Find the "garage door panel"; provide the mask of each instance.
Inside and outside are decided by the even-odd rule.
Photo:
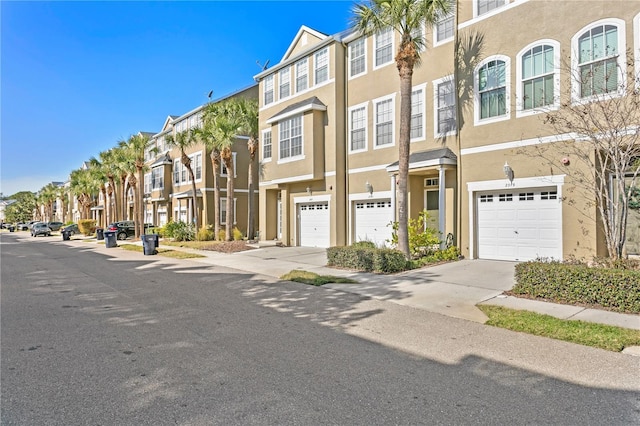
[[[392,229],[390,225],[393,216],[390,199],[382,199],[378,200],[374,200],[358,201],[354,202],[354,241],[370,241],[379,246],[388,245],[387,240],[391,240]]]
[[[493,191],[477,195],[477,245],[479,258],[503,260],[531,260],[539,257],[560,258],[562,239],[561,206],[556,198],[557,194],[555,188],[547,189],[537,189],[521,190],[511,193],[503,191]]]
[[[300,246],[307,247],[329,247],[330,243],[330,216],[328,207],[328,203],[308,203],[299,205],[299,218]]]

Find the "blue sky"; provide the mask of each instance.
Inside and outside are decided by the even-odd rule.
[[[207,102],[207,93],[213,89],[213,100],[254,84],[253,76],[261,70],[256,62],[275,64],[279,62],[302,24],[326,34],[334,34],[348,28],[353,1],[299,1],[58,2],[0,1],[1,46],[0,191],[6,196],[22,190],[37,191],[49,182],[67,180],[70,172],[80,167],[82,162],[140,131],[158,132],[168,115],[181,115]]]

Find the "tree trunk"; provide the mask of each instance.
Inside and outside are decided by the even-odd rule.
[[[226,241],[233,241],[233,232],[235,212],[234,205],[234,179],[233,158],[231,155],[229,159],[225,159],[225,163],[227,168],[227,181],[226,214]]]
[[[212,150],[211,156],[211,160],[213,168],[214,190],[214,239],[218,241],[221,226],[220,219],[220,196],[219,165],[219,160],[216,154]]]
[[[248,167],[248,213],[247,236],[249,240],[255,239],[255,222],[254,218],[255,214],[254,191],[254,167],[255,163],[257,142],[251,138],[249,142],[250,161]]]
[[[198,212],[198,206],[197,199],[195,177],[191,165],[191,160],[183,151],[181,155],[181,160],[183,164],[186,168],[189,174],[191,180],[192,192],[192,211],[194,222],[195,229],[196,235],[200,228],[200,224]]]
[[[137,190],[134,196],[134,206],[136,226],[136,233],[135,238],[140,238],[144,233],[144,221],[145,221],[143,208],[144,198],[144,182],[143,167],[139,166],[137,168]]]
[[[398,193],[397,199],[398,205],[398,249],[406,255],[407,259],[410,259],[410,254],[408,234],[408,188],[410,145],[411,96],[412,90],[412,76],[413,70],[406,65],[399,66],[400,82],[400,124],[398,144],[399,146],[399,160]]]

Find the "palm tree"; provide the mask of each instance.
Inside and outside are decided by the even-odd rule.
[[[49,221],[53,220],[52,216],[53,210],[53,204],[56,199],[56,190],[57,186],[52,183],[49,183],[42,188],[38,193],[37,198],[38,203],[45,211],[40,213],[43,215],[41,217],[43,221]]]
[[[200,230],[200,224],[198,212],[198,207],[196,189],[195,176],[191,164],[191,158],[186,154],[186,150],[197,142],[197,138],[193,131],[194,130],[186,130],[181,132],[177,132],[175,136],[169,134],[165,136],[165,140],[169,145],[180,149],[181,157],[181,163],[188,171],[192,186],[192,209],[196,230]]]
[[[97,226],[106,229],[108,223],[107,219],[108,213],[108,197],[107,199],[108,188],[107,167],[97,159],[95,157],[91,157],[89,161],[89,170],[93,177],[99,184],[99,190],[103,197],[104,207],[103,214],[101,220],[102,223],[98,223]]]
[[[121,167],[118,163],[118,154],[119,156],[118,148],[113,148],[99,153],[99,157],[100,161],[104,167],[104,169],[108,183],[107,190],[107,198],[105,201],[107,223],[118,221],[118,213],[120,204],[117,196],[113,197],[116,193],[116,178],[119,177],[119,168]],[[114,200],[115,204],[111,202]]]
[[[90,219],[90,209],[94,202],[94,197],[98,190],[98,183],[93,177],[88,169],[78,169],[71,172],[70,179],[70,190],[73,195],[76,196],[81,207],[81,219]]]
[[[212,103],[205,107],[205,113],[203,119],[202,127],[193,129],[194,136],[199,142],[204,144],[206,150],[210,152],[210,158],[213,170],[214,196],[214,235],[216,240],[218,239],[220,232],[220,178],[219,180],[221,159],[220,152],[215,135],[215,125],[213,118],[216,113]]]
[[[399,131],[398,220],[398,241],[399,249],[410,259],[410,254],[408,238],[408,174],[409,166],[412,78],[414,67],[420,63],[420,52],[425,45],[421,31],[424,26],[431,27],[441,18],[449,14],[453,6],[453,0],[370,0],[365,4],[355,4],[353,11],[352,27],[366,36],[391,28],[400,34],[401,39],[395,59],[400,79],[400,126]]]
[[[60,217],[60,221],[65,222],[69,221],[69,215],[67,211],[67,204],[69,193],[68,189],[65,185],[61,185],[56,188],[56,198],[60,200],[60,208],[61,212]]]
[[[227,169],[226,226],[226,241],[233,241],[233,218],[235,217],[234,198],[234,176],[235,172],[233,164],[233,157],[232,148],[237,136],[242,130],[243,120],[238,101],[234,98],[230,98],[214,104],[209,104],[205,110],[204,117],[205,121],[210,121],[212,125],[211,129],[215,143],[219,150],[221,159]]]
[[[134,170],[130,170],[128,179],[130,187],[134,190],[134,194],[135,238],[140,238],[144,231],[143,199],[144,193],[143,187],[144,183],[145,157],[145,153],[148,147],[150,139],[148,135],[143,133],[130,136],[126,143],[120,145],[126,147],[125,152],[130,164],[133,165]]]
[[[259,146],[259,123],[258,118],[259,110],[257,100],[253,99],[242,98],[239,103],[242,121],[242,133],[247,135],[249,138],[247,143],[247,147],[249,152],[248,181],[248,216],[247,235],[249,239],[253,239],[255,235],[255,204],[254,195],[255,185],[254,181],[256,158]]]

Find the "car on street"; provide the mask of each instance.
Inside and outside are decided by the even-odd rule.
[[[47,223],[47,224],[52,231],[56,231],[60,230],[63,226],[64,225],[63,222],[53,221],[51,221]]]
[[[16,228],[19,231],[24,231],[28,230],[28,224],[26,223],[17,223]]]
[[[46,223],[40,222],[35,222],[31,227],[31,236],[33,237],[37,237],[38,235],[51,236],[51,229]]]
[[[71,224],[66,226],[60,229],[61,233],[64,232],[69,232],[71,236],[81,233],[80,232],[77,224]]]
[[[135,235],[135,221],[125,220],[127,221],[122,221],[116,222],[109,224],[105,231],[115,232],[117,240],[124,240]],[[145,224],[145,229],[149,228],[154,226],[151,224]]]

